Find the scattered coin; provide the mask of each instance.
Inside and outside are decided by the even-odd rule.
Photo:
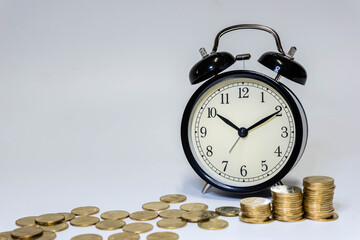
[[[56,234],[53,232],[44,231],[41,237],[36,238],[36,240],[52,240],[56,238]],[[1,237],[0,239],[1,240]]]
[[[99,212],[100,211],[99,208],[92,206],[86,206],[82,207],[79,207],[72,210],[71,213],[75,214],[77,216],[84,216],[93,215]]]
[[[208,206],[206,204],[202,203],[187,203],[180,206],[181,211],[182,210],[187,211],[200,211],[207,210],[208,208]]]
[[[73,240],[100,240],[104,239],[99,235],[95,234],[80,234],[82,235],[78,235],[70,239]]]
[[[35,222],[40,225],[47,226],[54,225],[60,223],[65,220],[65,219],[64,215],[56,213],[51,213],[49,214],[44,214],[39,216],[35,218]]]
[[[96,224],[96,228],[100,229],[101,230],[113,230],[122,228],[126,223],[124,221],[120,220],[104,220],[97,223]]]
[[[170,210],[165,210],[160,212],[159,215],[160,217],[165,218],[181,218],[182,214],[186,211],[184,211],[180,209],[168,209]]]
[[[146,221],[154,219],[158,217],[158,213],[154,211],[138,211],[130,214],[130,218],[133,220],[142,221]]]
[[[240,208],[236,207],[228,206],[222,206],[224,207],[219,207],[214,210],[220,215],[223,216],[227,216],[231,217],[234,216],[238,216],[240,212]]]
[[[151,234],[150,234],[147,236],[147,240],[175,240],[179,239],[179,235],[175,233],[171,232],[156,232]]]
[[[0,240],[12,240],[13,239],[10,231],[6,232],[1,232],[0,235]]]
[[[58,213],[64,216],[65,217],[65,221],[69,221],[75,218],[75,214],[66,212],[60,212],[62,213]]]
[[[168,219],[163,219],[158,221],[157,224],[158,227],[166,229],[174,229],[181,228],[185,226],[186,226],[187,222],[179,218],[166,218]]]
[[[62,222],[64,223],[56,224],[57,225],[44,226],[40,225],[39,227],[43,229],[44,231],[51,232],[59,232],[65,230],[69,227],[69,224],[66,222]]]
[[[123,227],[123,231],[126,232],[139,233],[143,233],[151,231],[153,228],[153,226],[151,224],[147,223],[132,223],[128,224]]]
[[[169,203],[163,202],[148,202],[150,203],[146,203],[142,205],[142,207],[144,210],[157,211],[168,209],[170,207]]]
[[[108,240],[138,240],[140,239],[140,235],[138,233],[126,232],[120,232],[122,233],[117,233],[109,236]]]
[[[165,195],[161,197],[160,198],[161,201],[169,203],[178,203],[183,202],[187,199],[185,195],[179,194],[168,194],[166,195]]]
[[[109,211],[102,213],[100,217],[105,220],[119,220],[127,218],[129,216],[129,212],[121,210],[112,210],[114,211]]]
[[[80,216],[82,217],[78,217],[71,220],[70,223],[73,226],[81,227],[85,227],[95,225],[98,221],[99,223],[100,219],[96,217],[92,216]]]
[[[39,237],[43,234],[43,230],[42,229],[38,227],[31,226],[29,227],[24,227],[18,228],[12,231],[11,234],[12,237],[18,239],[29,239]]]
[[[189,222],[197,222],[209,220],[211,218],[211,214],[207,211],[190,211],[192,212],[187,212],[183,213],[182,218],[183,219]]]
[[[35,221],[35,218],[38,216],[31,216],[27,217],[24,217],[17,220],[16,221],[16,225],[21,227],[30,226],[35,226],[37,225]]]
[[[200,228],[208,230],[217,230],[226,228],[228,226],[228,222],[224,220],[218,219],[210,219],[210,220],[202,222],[199,222],[198,225]]]

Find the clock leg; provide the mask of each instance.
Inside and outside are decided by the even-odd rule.
[[[282,181],[278,181],[278,182],[273,185],[275,186],[284,185]]]
[[[209,183],[205,182],[205,183],[201,192],[203,193],[201,194],[204,194],[208,192],[211,187],[212,187]]]

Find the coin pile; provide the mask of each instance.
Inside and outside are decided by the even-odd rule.
[[[143,210],[130,213],[123,210],[104,211],[99,218],[91,215],[99,213],[100,209],[93,206],[78,207],[69,212],[42,214],[44,215],[24,217],[17,220],[16,225],[20,227],[12,231],[0,233],[0,240],[20,240],[24,239],[31,240],[52,240],[56,238],[55,232],[66,230],[69,226],[68,221],[72,227],[85,227],[94,226],[99,230],[117,230],[122,229],[122,231],[109,236],[107,240],[122,240],[126,239],[139,240],[140,234],[149,232],[153,230],[153,225],[143,221],[150,221],[162,217],[156,224],[159,228],[168,229],[176,229],[184,227],[188,224],[197,224],[199,228],[209,230],[216,230],[225,228],[229,225],[227,221],[219,218],[239,216],[241,222],[260,224],[273,222],[275,218],[282,221],[297,221],[302,220],[303,212],[301,204],[302,196],[300,188],[285,186],[272,187],[274,217],[272,217],[271,200],[266,198],[254,197],[245,198],[240,201],[241,208],[230,206],[220,206],[213,211],[209,210],[207,205],[203,203],[186,203],[181,205],[179,209],[170,209],[170,204],[183,202],[188,198],[180,194],[170,194],[162,196],[159,201],[146,203],[142,205]],[[334,189],[334,179],[327,177],[309,177],[304,179],[304,203],[306,216],[311,219],[321,221],[329,221],[334,220],[338,217],[332,205]],[[149,240],[172,239],[176,240],[180,237],[176,233],[163,231],[149,234],[145,237]],[[70,240],[103,240],[102,236],[97,234],[82,234],[74,237]],[[126,217],[138,222],[129,223],[125,222]]]
[[[325,176],[311,176],[303,179],[304,193],[304,208],[306,217],[312,220],[321,221],[332,221],[337,219],[338,215],[334,211],[333,203],[333,199],[335,187],[333,178]]]
[[[273,211],[273,217],[277,220],[288,222],[294,222],[306,220],[303,217],[304,213],[303,208],[303,199],[302,190],[298,187],[293,186],[279,185],[280,186],[275,186],[271,188]]]
[[[272,216],[271,207],[271,202],[269,199],[258,197],[249,197],[241,200],[240,203],[241,208],[241,212],[239,216],[241,221],[248,223],[262,224],[267,223],[274,221],[271,217]]]

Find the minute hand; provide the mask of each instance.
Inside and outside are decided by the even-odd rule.
[[[278,110],[280,111],[275,111],[277,112],[273,113],[270,115],[260,120],[248,128],[246,129],[249,131],[258,126],[264,123],[280,112],[282,110]]]

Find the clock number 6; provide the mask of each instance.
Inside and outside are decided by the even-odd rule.
[[[240,169],[240,172],[241,176],[246,177],[247,175],[246,165],[242,165]]]

